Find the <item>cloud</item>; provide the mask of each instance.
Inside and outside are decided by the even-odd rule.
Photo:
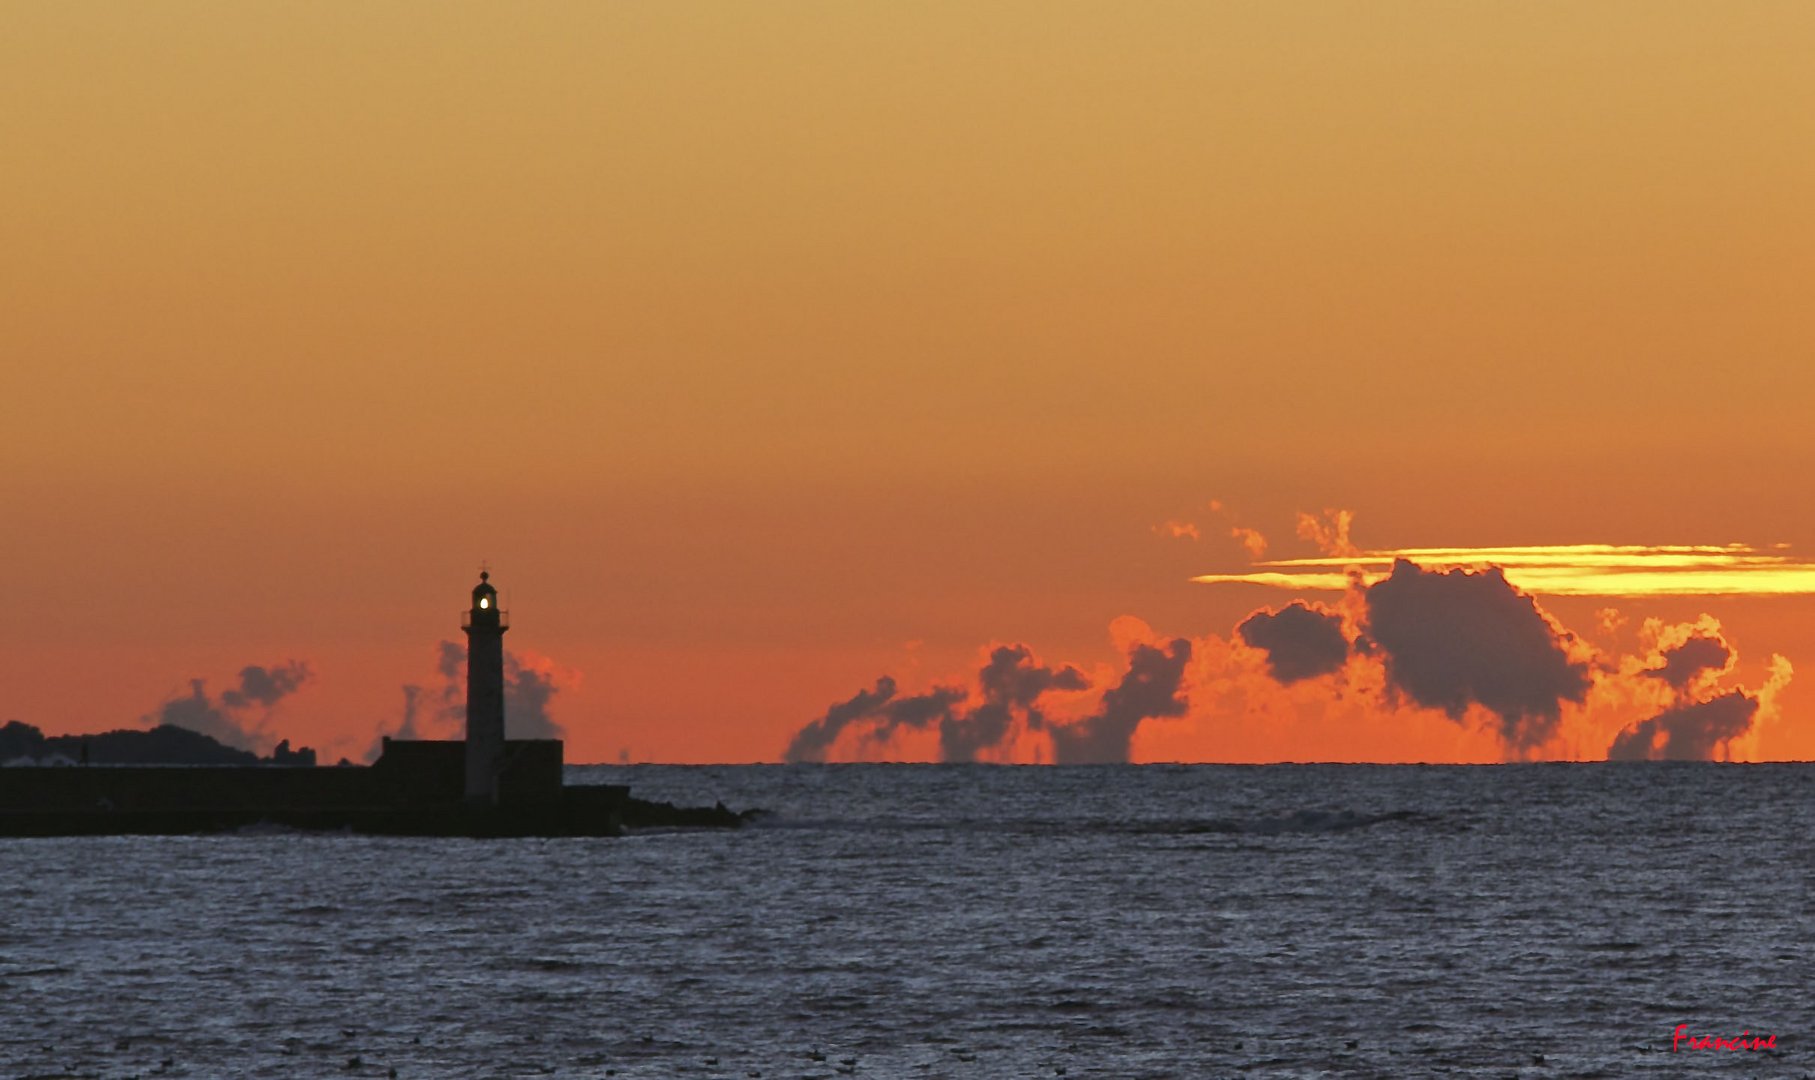
[[[1300,512],[1297,516],[1297,537],[1311,542],[1325,557],[1344,558],[1360,554],[1360,550],[1351,542],[1350,533],[1354,517],[1353,511],[1338,509],[1325,509],[1321,516]]]
[[[436,672],[441,678],[431,697],[428,688],[420,684],[406,684],[401,687],[404,698],[401,720],[391,737],[404,740],[427,739],[463,739],[465,734],[465,676],[466,648],[459,643],[442,639],[436,646]],[[374,758],[379,752],[381,744],[375,744],[369,755]]]
[[[1725,638],[1719,619],[1704,613],[1695,622],[1667,625],[1656,619],[1647,619],[1641,630],[1641,640],[1653,646],[1645,661],[1645,675],[1662,680],[1678,693],[1699,697],[1708,688],[1733,669],[1737,654]]]
[[[847,700],[830,706],[822,717],[806,725],[798,731],[783,754],[784,761],[791,763],[824,761],[827,753],[845,728],[854,722],[873,715],[874,710],[894,697],[897,688],[894,679],[886,675],[878,678],[874,690],[860,691]]]
[[[437,723],[432,719],[425,722],[425,717],[433,714],[425,708],[425,691],[421,685],[407,684],[400,687],[404,698],[401,719],[396,728],[387,734],[382,732],[367,749],[363,756],[367,763],[375,762],[382,754],[384,743],[387,738],[409,741],[438,738],[441,733],[426,730],[428,723]]]
[[[577,682],[578,673],[558,666],[547,657],[533,653],[516,653],[507,651],[504,656],[504,692],[507,737],[519,739],[558,739],[563,737],[564,729],[552,716],[550,709],[553,700],[562,689]]]
[[[464,675],[467,649],[459,643],[443,639],[437,646],[437,670],[447,684],[456,684]]]
[[[256,705],[269,708],[297,689],[313,675],[305,663],[293,662],[268,668],[256,665],[247,666],[240,671],[240,687],[224,690],[221,695],[221,702],[229,708],[244,708]]]
[[[955,707],[967,697],[962,689],[939,686],[924,694],[897,699],[897,681],[886,675],[877,679],[874,689],[859,692],[849,699],[831,706],[823,716],[803,727],[791,741],[783,756],[790,763],[824,761],[842,733],[855,725],[861,725],[868,736],[880,740],[891,736],[900,728],[926,728],[949,721]]]
[[[1133,731],[1146,716],[1181,716],[1185,708],[1181,695],[1183,669],[1190,656],[1190,642],[1180,638],[1164,648],[1137,642],[1130,649],[1129,668],[1118,685],[1104,694],[1096,710],[1082,719],[1060,724],[1049,717],[1040,702],[1049,693],[1076,693],[1091,689],[1091,679],[1073,665],[1047,666],[1024,644],[993,646],[976,675],[978,704],[967,710],[960,707],[972,698],[964,688],[941,685],[916,696],[897,697],[897,682],[885,674],[873,686],[833,705],[797,732],[782,756],[788,762],[825,761],[844,732],[859,732],[865,746],[883,744],[903,729],[939,731],[939,758],[947,763],[1005,759],[1013,753],[1024,735],[1039,736],[1061,762],[1127,761]]]
[[[1573,637],[1552,622],[1529,596],[1514,588],[1498,569],[1429,571],[1402,559],[1387,578],[1366,588],[1367,637],[1381,650],[1391,688],[1420,705],[1441,710],[1458,721],[1476,704],[1497,715],[1506,745],[1523,751],[1534,748],[1554,734],[1564,702],[1582,702],[1590,686],[1588,664],[1569,655]]]
[[[1610,606],[1597,609],[1595,615],[1597,625],[1603,634],[1611,636],[1628,624],[1630,620],[1616,608]]]
[[[226,745],[256,751],[269,740],[264,731],[264,725],[271,711],[281,700],[297,691],[312,678],[312,670],[305,661],[293,661],[271,666],[250,665],[240,670],[238,685],[223,690],[217,699],[208,694],[205,678],[191,678],[189,695],[166,700],[154,713],[140,719],[150,726],[170,724],[206,735]]]
[[[1672,687],[1681,688],[1710,672],[1716,675],[1727,672],[1735,656],[1729,646],[1720,638],[1697,635],[1663,652],[1661,665],[1647,673],[1667,681]]]
[[[1322,642],[1321,664],[1342,677],[1284,699],[1246,681],[1235,656],[1193,676],[1193,701],[1292,726],[1298,734],[1274,733],[1283,742],[1293,742],[1316,729],[1327,746],[1334,736],[1352,749],[1352,725],[1365,724],[1380,739],[1429,738],[1419,714],[1427,710],[1461,723],[1478,708],[1496,719],[1483,731],[1499,742],[1501,759],[1647,757],[1748,759],[1756,755],[1760,725],[1776,716],[1775,698],[1793,674],[1787,660],[1772,657],[1767,681],[1755,691],[1719,685],[1737,668],[1738,653],[1712,615],[1676,625],[1648,618],[1639,630],[1637,655],[1605,655],[1574,635],[1494,569],[1432,571],[1403,560],[1390,575],[1371,584],[1354,583],[1339,613],[1299,602],[1304,611],[1257,611],[1236,628],[1236,637],[1267,654],[1268,681],[1283,689],[1310,682],[1291,663],[1307,651],[1303,639]],[[1360,627],[1360,638],[1343,644],[1357,661],[1349,664],[1337,650],[1344,625]],[[1594,616],[1603,627],[1620,625],[1604,608]],[[1227,722],[1207,711],[1194,718],[1200,725]]]
[[[1717,619],[1705,613],[1693,622],[1666,624],[1656,619],[1646,619],[1639,636],[1651,647],[1644,657],[1625,657],[1618,673],[1629,685],[1649,684],[1661,699],[1646,719],[1620,727],[1608,745],[1607,755],[1610,760],[1673,760],[1746,759],[1755,755],[1758,731],[1763,722],[1777,717],[1776,697],[1792,676],[1791,666],[1782,656],[1773,656],[1767,666],[1768,678],[1756,691],[1719,684],[1737,668],[1738,655]],[[1631,696],[1636,702],[1644,696],[1636,691]]]
[[[204,734],[225,744],[243,749],[250,749],[251,743],[250,733],[244,730],[206,691],[206,679],[194,678],[190,680],[191,691],[189,696],[172,699],[162,704],[156,713],[144,719],[153,726],[168,724]]]
[[[924,694],[897,699],[879,711],[874,718],[877,722],[870,736],[881,741],[887,741],[900,729],[920,730],[932,728],[935,724],[942,726],[951,718],[954,709],[966,699],[967,695],[963,688],[938,686]]]
[[[1277,612],[1269,609],[1254,612],[1237,627],[1237,634],[1249,645],[1265,652],[1269,670],[1280,683],[1289,683],[1339,670],[1349,655],[1349,643],[1343,632],[1341,614],[1314,608],[1296,600]]]
[[[1302,600],[1248,614],[1225,639],[1212,632],[1196,640],[1162,636],[1132,615],[1115,619],[1110,634],[1127,658],[1125,670],[1099,669],[1100,694],[1050,702],[1044,695],[1093,689],[1076,667],[1045,665],[1024,644],[992,646],[979,671],[974,699],[952,686],[903,700],[887,676],[800,730],[789,748],[789,760],[823,760],[845,733],[837,755],[866,757],[904,728],[939,736],[888,744],[888,755],[961,761],[1121,762],[1131,760],[1222,760],[1479,761],[1633,758],[1757,759],[1762,731],[1780,719],[1775,700],[1793,676],[1789,661],[1773,655],[1763,685],[1730,686],[1740,652],[1710,615],[1678,625],[1636,620],[1608,607],[1592,615],[1602,632],[1637,644],[1605,652],[1567,629],[1501,567],[1426,566],[1401,558],[1383,575],[1338,574],[1346,588],[1339,603],[1327,606]],[[1524,550],[1528,567],[1618,567],[1631,558],[1696,560],[1735,549],[1618,551],[1579,547]],[[1329,542],[1339,547],[1345,519],[1331,511]],[[1330,558],[1294,562],[1347,566],[1363,560]]]
[[[1087,690],[1091,681],[1070,664],[1055,668],[1042,664],[1026,644],[993,647],[977,676],[979,703],[969,711],[960,708],[971,696],[961,687],[939,685],[922,694],[897,698],[898,685],[892,677],[880,676],[874,686],[828,708],[826,713],[797,732],[782,756],[788,762],[825,761],[845,730],[859,730],[867,744],[884,744],[902,730],[938,730],[941,761],[970,763],[1007,747],[1019,729],[1034,731],[1045,729],[1046,719],[1037,705],[1041,696],[1051,691]]]
[[[1105,692],[1098,710],[1081,721],[1051,728],[1055,759],[1058,764],[1120,763],[1129,761],[1132,738],[1141,721],[1152,718],[1184,716],[1190,707],[1183,691],[1184,672],[1193,652],[1190,640],[1178,637],[1163,647],[1143,643],[1134,645],[1129,655],[1129,668],[1118,685]]]
[[[1232,526],[1229,530],[1228,536],[1239,541],[1248,553],[1251,559],[1259,560],[1264,555],[1268,547],[1268,540],[1259,530],[1241,526]]]
[[[1759,700],[1743,690],[1734,689],[1707,700],[1672,708],[1628,728],[1617,736],[1608,751],[1608,760],[1713,760],[1720,745],[1746,734],[1760,706]]]
[[[1263,557],[1268,547],[1267,538],[1258,530],[1241,524],[1234,512],[1219,500],[1213,499],[1206,504],[1210,514],[1227,522],[1226,535],[1240,543],[1252,561]],[[1214,532],[1224,526],[1207,524],[1201,527],[1196,522],[1177,519],[1170,519],[1160,524],[1152,526],[1151,531],[1157,535],[1178,539],[1200,540],[1206,531]]]
[[[415,685],[406,685],[401,688],[404,696],[403,718],[395,735],[398,739],[413,740],[424,738],[418,727],[421,704],[422,687]]]
[[[1797,558],[1778,549],[1768,552],[1747,545],[1703,546],[1579,544],[1496,548],[1412,548],[1330,553],[1318,558],[1271,560],[1257,564],[1262,570],[1198,575],[1190,580],[1206,584],[1250,584],[1297,590],[1343,591],[1351,586],[1351,569],[1374,581],[1398,562],[1406,559],[1431,568],[1499,568],[1514,585],[1531,594],[1612,597],[1682,596],[1778,596],[1815,594],[1815,561]],[[1301,536],[1309,530],[1322,548],[1337,545],[1337,533],[1308,515],[1300,515]]]
[[[1040,696],[1051,690],[1078,691],[1090,688],[1090,681],[1081,671],[1069,665],[1056,669],[1043,666],[1025,644],[997,646],[990,654],[988,663],[977,674],[983,703],[963,715],[946,715],[941,727],[941,758],[947,762],[975,762],[981,753],[1004,743],[1010,736],[1018,713],[1030,730],[1042,730],[1046,720],[1036,705]]]

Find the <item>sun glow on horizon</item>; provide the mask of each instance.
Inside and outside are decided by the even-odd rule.
[[[1197,575],[1191,581],[1208,584],[1250,584],[1294,590],[1343,591],[1356,581],[1366,584],[1385,576],[1401,558],[1428,568],[1500,569],[1515,586],[1532,594],[1619,597],[1668,596],[1787,596],[1815,594],[1815,562],[1740,544],[1713,546],[1577,544],[1478,548],[1438,547],[1365,551],[1354,555],[1272,560],[1255,563],[1259,571]]]

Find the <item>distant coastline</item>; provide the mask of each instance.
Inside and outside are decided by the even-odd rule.
[[[292,749],[288,739],[280,741],[268,757],[226,745],[210,736],[168,723],[147,730],[121,729],[98,733],[47,736],[35,726],[14,720],[0,727],[0,766],[159,765],[229,765],[316,766],[317,754],[311,747]]]

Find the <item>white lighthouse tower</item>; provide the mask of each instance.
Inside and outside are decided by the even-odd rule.
[[[472,606],[463,616],[462,625],[468,639],[465,767],[465,796],[468,804],[495,806],[498,796],[498,777],[504,754],[504,682],[502,636],[508,628],[508,617],[499,609],[497,589],[489,584],[489,573],[482,570],[479,583],[472,591]]]

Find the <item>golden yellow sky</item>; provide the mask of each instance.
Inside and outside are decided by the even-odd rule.
[[[507,641],[570,672],[553,708],[576,759],[774,760],[796,728],[885,672],[914,685],[965,675],[987,643],[1029,641],[1047,659],[1118,664],[1108,625],[1133,614],[1164,635],[1223,635],[1271,592],[1190,584],[1190,576],[1249,568],[1240,544],[1220,533],[1185,542],[1152,531],[1220,499],[1292,557],[1295,512],[1353,507],[1367,547],[1781,543],[1810,556],[1815,258],[1815,8],[1803,3],[1408,4],[471,4],[8,3],[0,19],[0,343],[8,418],[0,428],[10,619],[0,632],[0,715],[60,731],[131,725],[200,676],[220,687],[243,665],[304,658],[316,677],[272,718],[277,729],[353,755],[398,721],[403,683],[430,683],[480,558],[490,559],[517,622]],[[1815,665],[1808,597],[1622,603],[1635,620],[1717,614],[1749,666],[1775,653]],[[1799,717],[1794,686],[1766,754],[1815,757],[1815,715]],[[1166,744],[1211,759],[1228,747],[1211,715]],[[1321,755],[1262,726],[1242,743],[1249,757]],[[1545,601],[1573,630],[1592,630],[1592,607]]]

